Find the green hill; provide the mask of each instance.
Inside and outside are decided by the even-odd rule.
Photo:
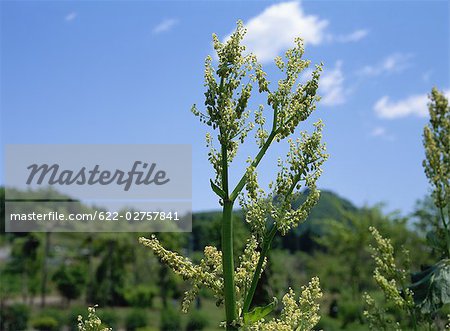
[[[358,208],[353,205],[350,201],[339,196],[331,191],[323,190],[319,202],[313,209],[307,220],[287,236],[279,238],[274,242],[275,246],[293,251],[300,250],[309,251],[314,248],[315,243],[311,240],[312,235],[320,235],[322,230],[320,221],[327,219],[342,219],[344,212],[357,212]],[[209,245],[220,246],[221,216],[221,212],[219,211],[199,212],[193,214],[193,220],[192,235],[188,235],[188,247],[190,251],[197,251],[202,250],[204,246]],[[248,227],[244,220],[244,213],[239,210],[234,213],[236,236],[236,250],[242,247],[249,232]],[[33,193],[33,198],[60,199],[69,199],[69,197],[59,194],[55,191],[41,190]],[[300,194],[293,204],[295,209],[305,200],[306,194]],[[0,190],[0,197],[3,207],[4,195],[4,188]],[[2,226],[4,219],[4,212],[2,209]],[[131,237],[136,235],[130,232]],[[30,197],[30,193],[27,193],[27,197]]]

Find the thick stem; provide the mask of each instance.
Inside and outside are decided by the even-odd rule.
[[[228,200],[224,201],[222,227],[222,257],[224,280],[224,293],[226,317],[227,330],[235,330],[237,329],[231,325],[236,319],[236,297],[235,293],[234,270],[233,243],[233,231],[232,214],[233,202]]]
[[[227,148],[226,144],[222,144],[221,150],[222,156],[222,189],[226,195],[223,201],[222,237],[222,258],[224,281],[224,294],[227,330],[237,330],[232,324],[236,319],[236,300],[234,274],[233,237],[234,239],[232,215],[233,205],[233,201],[229,199],[228,192],[228,169]]]
[[[276,225],[273,225],[268,235],[264,238],[262,250],[260,254],[259,258],[252,280],[251,285],[247,294],[245,298],[242,314],[243,314],[249,311],[253,298],[261,273],[263,264],[269,250],[274,237],[277,231]]]

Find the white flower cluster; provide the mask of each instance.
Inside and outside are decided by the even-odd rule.
[[[374,238],[376,245],[372,247],[374,253],[372,256],[375,261],[376,267],[374,271],[374,279],[384,294],[386,301],[391,305],[408,312],[414,312],[414,301],[412,291],[404,285],[408,275],[406,270],[397,266],[394,256],[394,249],[389,239],[382,237],[376,228],[370,226],[369,230]],[[364,312],[365,319],[367,319],[372,330],[376,330],[381,325],[391,324],[396,330],[400,330],[400,325],[396,322],[392,321],[387,315],[385,309],[378,307],[374,299],[369,294],[365,293],[364,298],[367,308]]]
[[[280,169],[274,182],[268,186],[273,191],[267,195],[259,186],[255,167],[250,163],[246,173],[246,185],[247,197],[240,200],[242,207],[247,211],[246,218],[253,231],[259,238],[263,236],[269,217],[274,220],[279,232],[284,235],[291,229],[296,227],[307,218],[311,209],[319,200],[320,192],[316,187],[316,183],[322,172],[321,167],[327,158],[326,147],[321,141],[323,123],[320,121],[315,124],[315,130],[312,135],[302,132],[301,137],[295,141],[289,140],[290,149],[285,162],[280,159],[278,163]],[[303,185],[308,188],[307,198],[299,208],[293,209],[291,204],[296,196],[295,191],[299,191]]]
[[[245,47],[240,44],[246,32],[242,22],[238,22],[237,28],[226,43],[221,43],[217,35],[213,34],[213,46],[218,55],[219,63],[217,71],[212,64],[212,57],[208,56],[205,61],[205,70],[204,75],[206,91],[205,96],[205,103],[206,113],[200,112],[194,104],[191,110],[193,113],[214,130],[219,129],[218,140],[221,146],[225,146],[227,150],[227,163],[231,162],[236,154],[239,143],[243,143],[248,134],[254,127],[254,123],[248,121],[251,112],[247,108],[254,82],[264,77],[263,73],[248,75],[252,70],[258,67],[255,55],[243,55]],[[211,148],[209,155],[209,159],[217,173],[216,183],[220,183],[220,177],[222,165],[221,152],[213,148],[211,140],[207,138],[208,144]],[[248,82],[241,83],[248,76]],[[259,85],[265,85],[262,81]]]
[[[384,308],[379,306],[375,301],[368,293],[363,293],[363,299],[367,308],[363,313],[364,318],[366,319],[368,323],[369,329],[373,331],[384,330],[389,326],[388,330],[398,331],[402,331],[401,327],[399,322],[393,320],[391,316],[388,314]]]
[[[205,61],[205,68],[204,77],[206,90],[205,95],[205,112],[200,111],[194,103],[191,110],[201,121],[209,126],[214,130],[218,130],[217,140],[227,153],[227,162],[231,163],[237,152],[239,143],[243,143],[250,131],[257,127],[255,134],[257,144],[262,150],[275,139],[279,141],[287,137],[293,133],[300,122],[306,120],[316,107],[316,102],[320,99],[316,94],[322,65],[317,65],[311,76],[310,80],[303,84],[297,82],[300,73],[310,66],[310,61],[302,59],[304,48],[302,40],[298,37],[295,41],[295,47],[285,52],[285,61],[280,57],[276,58],[275,62],[279,69],[285,73],[285,78],[278,81],[278,85],[276,91],[270,91],[269,87],[270,83],[266,78],[266,74],[254,55],[250,54],[244,55],[245,46],[240,44],[246,32],[243,23],[239,21],[236,30],[225,43],[220,42],[217,36],[213,34],[213,44],[218,57],[218,67],[216,71],[212,64],[212,57],[208,56]],[[251,113],[247,108],[254,84],[258,86],[259,93],[267,93],[267,104],[272,108],[273,118],[271,133],[265,129],[266,120],[263,104],[257,109],[251,118]],[[206,137],[207,145],[210,149],[208,157],[216,173],[215,183],[220,186],[223,164],[222,156],[224,151],[214,148],[212,136],[209,132]],[[243,83],[244,78],[249,79]]]
[[[185,280],[191,281],[193,287],[190,291],[186,292],[182,305],[183,312],[187,312],[193,300],[196,297],[201,286],[205,286],[211,290],[218,301],[223,300],[223,287],[222,266],[221,253],[215,247],[207,246],[204,250],[204,256],[199,265],[194,265],[191,260],[176,253],[165,249],[153,234],[150,240],[141,236],[138,242],[152,249],[155,255],[159,257],[161,261],[171,268],[175,273],[179,275]]]
[[[314,277],[307,286],[303,286],[300,298],[296,300],[294,291],[290,288],[288,293],[282,298],[283,307],[280,318],[275,318],[268,321],[261,320],[254,324],[245,327],[246,330],[251,331],[307,331],[312,330],[314,326],[320,321],[319,310],[319,305],[317,302],[322,296],[319,279],[318,277]]]
[[[96,306],[92,307],[88,307],[88,316],[87,320],[84,321],[82,316],[78,314],[78,331],[112,331],[112,329],[110,328],[104,327],[102,326],[102,322],[98,316],[96,314],[95,308]]]
[[[278,81],[278,89],[274,92],[269,94],[268,99],[268,103],[277,114],[276,122],[277,132],[276,140],[279,141],[294,133],[295,130],[300,122],[306,120],[316,107],[316,101],[321,99],[316,95],[320,74],[322,70],[322,64],[316,66],[309,81],[304,84],[297,83],[298,76],[304,70],[309,67],[311,61],[302,59],[304,48],[302,40],[298,37],[295,41],[296,47],[288,50],[285,55],[286,59],[285,63],[281,57],[276,58],[275,62],[279,69],[286,73],[286,78]]]
[[[204,250],[204,257],[197,266],[189,259],[164,248],[153,234],[150,239],[142,237],[138,238],[140,243],[152,249],[155,255],[157,256],[178,275],[192,283],[192,288],[185,293],[182,305],[182,312],[187,313],[192,303],[197,296],[201,287],[205,287],[211,290],[219,305],[223,300],[223,282],[222,253],[212,246],[206,246]],[[252,236],[248,241],[244,250],[243,254],[239,257],[240,263],[235,272],[235,281],[238,307],[242,307],[245,294],[250,284],[251,278],[255,270],[259,257],[259,252],[256,250],[257,246],[256,238]]]
[[[256,268],[260,254],[257,249],[258,249],[258,243],[255,236],[251,236],[248,240],[245,248],[243,254],[239,258],[240,263],[236,270],[235,276],[236,296],[237,294],[238,311],[240,312],[246,294],[248,289],[249,289],[253,274]],[[265,260],[262,271],[264,268],[267,260]]]
[[[404,284],[408,276],[407,272],[405,269],[397,267],[394,256],[394,249],[389,239],[382,237],[376,228],[370,227],[369,229],[375,239],[376,245],[373,249],[374,251],[373,257],[375,261],[376,265],[374,273],[374,279],[383,291],[386,297],[386,299],[401,309],[404,308],[408,309],[414,307],[413,293],[408,288],[404,288]]]
[[[445,208],[450,202],[450,107],[448,99],[437,89],[433,87],[430,97],[430,102],[428,106],[430,118],[430,123],[424,128],[423,139],[425,150],[426,158],[423,162],[425,173],[433,189],[432,195],[436,206],[439,208]]]

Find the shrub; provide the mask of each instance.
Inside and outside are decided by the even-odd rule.
[[[153,300],[155,296],[155,292],[156,292],[154,288],[150,286],[137,286],[136,288],[130,289],[126,292],[126,299],[129,304],[134,307],[148,308],[153,306]]]
[[[40,317],[44,316],[51,317],[55,320],[57,321],[57,330],[61,330],[66,323],[67,321],[67,316],[66,312],[58,309],[50,308],[45,308],[40,311],[38,316]],[[37,318],[33,319],[36,320],[36,319]]]
[[[163,331],[176,331],[181,330],[181,324],[179,314],[171,308],[165,308],[161,313],[161,317],[160,330]]]
[[[33,328],[39,331],[54,331],[58,330],[58,321],[54,318],[50,316],[43,316],[45,315],[37,317],[33,320],[32,320],[31,324]]]
[[[194,311],[190,316],[186,327],[186,331],[199,331],[204,329],[208,324],[208,320],[206,316],[200,312],[198,311]]]
[[[20,331],[26,329],[29,317],[29,309],[26,305],[22,304],[15,304],[4,308],[0,312],[0,329],[3,331]]]
[[[71,265],[67,266],[64,264],[58,268],[52,278],[56,285],[58,290],[63,297],[69,302],[74,299],[76,299],[81,295],[86,281],[85,277],[85,273],[80,265]]]
[[[147,326],[147,317],[145,311],[136,309],[132,311],[126,316],[125,327],[127,331],[134,331],[139,328]]]

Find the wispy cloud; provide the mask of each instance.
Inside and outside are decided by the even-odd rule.
[[[387,129],[385,127],[377,126],[378,127],[374,127],[370,133],[370,136],[383,139],[392,141],[396,139],[394,137],[392,134],[388,133]]]
[[[76,19],[78,15],[77,13],[73,11],[73,12],[68,13],[64,18],[64,19],[66,22],[70,22]]]
[[[341,35],[334,36],[330,36],[331,40],[331,41],[335,41],[341,43],[357,42],[361,40],[367,36],[369,32],[367,29],[359,29],[352,32],[352,33]]]
[[[403,99],[395,101],[391,101],[391,100],[388,96],[384,96],[377,101],[374,106],[374,110],[378,117],[386,119],[392,119],[401,118],[409,116],[424,117],[428,116],[428,97],[426,93],[422,94],[412,95]],[[445,95],[450,98],[450,89],[443,91]]]
[[[158,34],[166,32],[172,29],[178,22],[178,20],[171,18],[170,19],[166,19],[162,21],[153,28],[152,31],[153,34]]]
[[[377,127],[373,128],[373,129],[370,134],[375,137],[384,136],[386,133],[386,129],[383,127]]]
[[[429,83],[430,81],[430,79],[433,73],[431,70],[426,71],[424,74],[423,72],[422,79],[425,83]]]
[[[344,87],[344,75],[342,69],[342,61],[337,61],[334,68],[332,70],[328,71],[325,69],[320,79],[319,89],[319,93],[322,97],[320,104],[327,106],[332,106],[341,104],[345,103],[348,93]]]
[[[388,56],[380,62],[378,64],[365,66],[358,72],[360,75],[367,76],[376,76],[387,73],[396,73],[401,72],[408,68],[411,64],[410,60],[414,56],[411,54],[395,53]]]

